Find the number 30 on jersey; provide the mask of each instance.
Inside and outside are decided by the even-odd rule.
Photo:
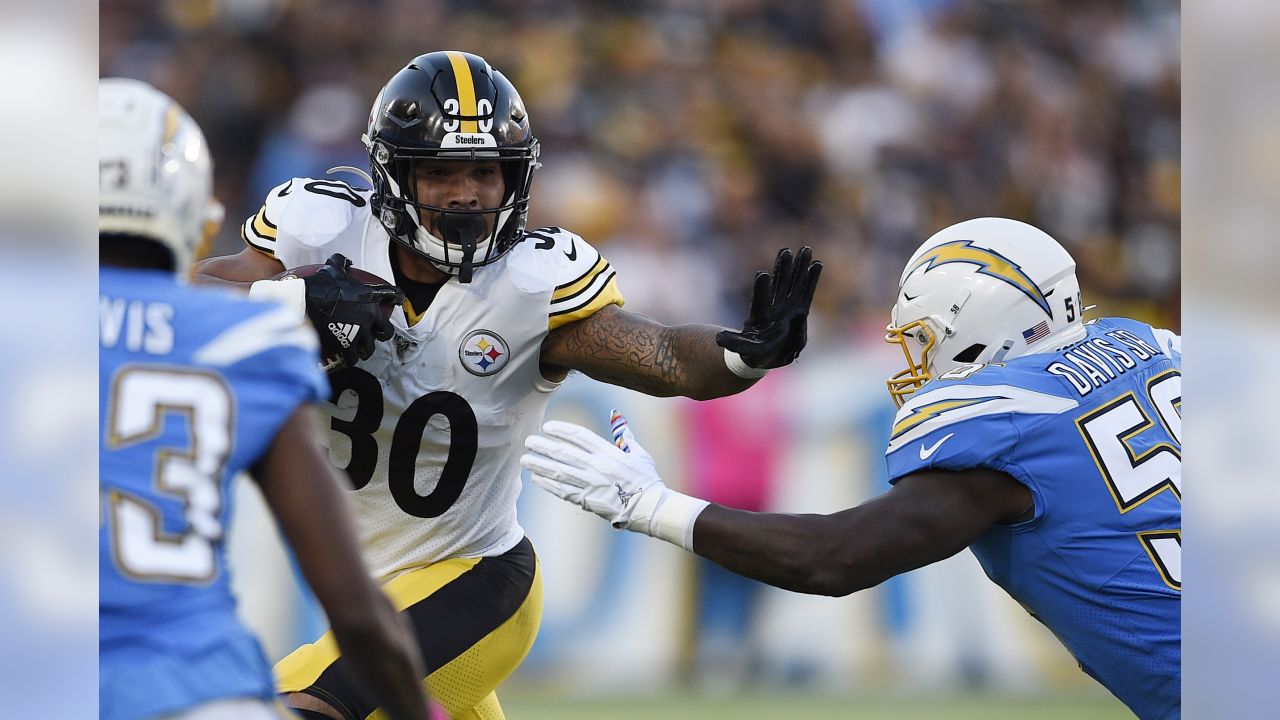
[[[408,514],[423,518],[438,517],[448,510],[460,497],[475,460],[478,444],[478,424],[473,408],[460,396],[448,391],[435,391],[418,398],[407,407],[398,419],[389,448],[387,479],[389,490],[397,505]],[[343,368],[330,375],[334,401],[346,391],[354,392],[357,404],[353,415],[349,420],[334,416],[331,421],[333,431],[346,435],[351,443],[350,459],[345,468],[355,490],[365,487],[373,477],[379,455],[376,435],[383,419],[384,403],[381,385],[373,375],[361,368]],[[448,455],[435,488],[426,495],[420,495],[415,487],[418,452],[429,422],[436,415],[442,415],[449,423],[450,443]]]

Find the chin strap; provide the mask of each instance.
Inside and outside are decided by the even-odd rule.
[[[1014,345],[1014,340],[1005,340],[1002,346],[992,357],[989,361],[991,363],[995,363],[1002,362]]]
[[[442,228],[446,244],[455,244],[461,247],[462,257],[457,275],[459,283],[468,283],[472,281],[474,257],[477,245],[476,239],[484,232],[485,223],[483,216],[472,214],[443,213]]]
[[[463,256],[457,276],[460,283],[470,283],[473,276],[473,259],[476,246],[474,240],[469,241],[462,241]]]

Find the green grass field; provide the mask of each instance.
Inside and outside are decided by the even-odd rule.
[[[705,718],[813,720],[1133,720],[1134,716],[1117,701],[1105,695],[1060,697],[930,696],[919,698],[895,695],[808,696],[797,694],[748,694],[717,698],[686,695],[668,695],[627,699],[569,699],[510,693],[503,693],[502,702],[508,720],[687,720]]]

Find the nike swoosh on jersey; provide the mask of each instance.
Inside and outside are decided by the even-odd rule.
[[[919,456],[921,460],[926,460],[934,454],[940,447],[944,443],[954,435],[954,433],[949,433],[927,448],[922,444],[919,450]]]
[[[567,251],[564,253],[570,262],[576,261],[577,256],[576,245],[575,241],[571,238],[571,246],[570,251]]]

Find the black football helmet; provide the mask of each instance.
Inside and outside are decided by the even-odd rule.
[[[470,282],[473,268],[492,263],[510,250],[523,234],[527,217],[531,179],[538,165],[539,143],[533,135],[524,103],[510,81],[478,55],[456,51],[439,51],[418,56],[389,80],[375,99],[363,140],[368,150],[373,184],[372,209],[393,239],[428,259],[439,269],[458,276],[459,282]],[[493,160],[499,162],[506,185],[499,207],[462,210],[434,206],[418,201],[414,176],[415,164],[425,159],[466,161]],[[440,214],[443,238],[434,236],[420,221],[419,210]],[[492,228],[486,236],[484,215],[495,215]]]

